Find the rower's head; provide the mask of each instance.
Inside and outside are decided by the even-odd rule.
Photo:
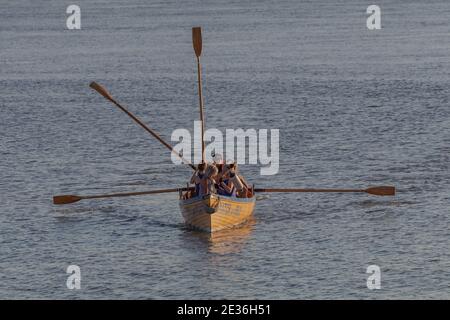
[[[206,167],[206,164],[204,163],[200,163],[197,168],[199,172],[201,172],[205,171]]]
[[[212,165],[207,167],[209,168],[206,171],[206,175],[209,177],[213,177],[217,175],[218,173],[218,168],[216,166]]]
[[[229,171],[234,172],[238,171],[237,170],[237,165],[234,161],[233,163],[231,163],[228,165]]]

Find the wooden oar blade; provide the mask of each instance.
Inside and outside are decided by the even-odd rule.
[[[56,204],[67,204],[76,202],[81,200],[82,198],[78,196],[72,195],[60,195],[58,196],[54,196],[53,199],[53,203]]]
[[[195,53],[197,57],[200,57],[202,50],[202,44],[201,27],[194,27],[192,29],[193,45]]]
[[[395,194],[395,187],[391,186],[380,186],[376,187],[371,187],[364,190],[365,192],[373,195],[384,196],[394,196]]]
[[[111,95],[109,93],[104,87],[99,84],[95,82],[91,82],[90,85],[91,88],[95,90],[107,99],[111,101],[113,101],[113,99]]]

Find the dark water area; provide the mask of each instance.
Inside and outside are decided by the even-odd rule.
[[[450,54],[449,29],[450,3],[446,1],[380,1],[382,30],[369,31],[366,26],[366,5],[358,1],[181,1],[76,1],[81,8],[81,30],[66,30],[66,2],[20,0],[0,3],[0,298],[127,299],[255,298],[260,299],[339,299],[450,298],[449,182],[450,142]],[[280,129],[280,169],[275,176],[261,176],[258,165],[241,165],[241,172],[258,187],[297,187],[364,188],[371,185],[396,185],[396,197],[380,197],[358,194],[271,194],[258,196],[254,219],[242,228],[209,235],[185,228],[178,206],[178,194],[81,201],[67,206],[53,206],[51,199],[54,194],[97,194],[183,187],[192,173],[188,167],[172,165],[169,151],[88,86],[92,80],[104,84],[115,97],[169,141],[174,128],[191,128],[198,115],[195,57],[191,45],[191,26],[203,26],[203,68],[206,122],[208,128]],[[81,266],[81,290],[68,290],[66,268],[72,264]],[[381,290],[368,290],[366,268],[374,263],[381,268]]]

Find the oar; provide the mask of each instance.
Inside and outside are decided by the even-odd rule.
[[[184,188],[162,189],[158,190],[146,191],[141,192],[119,193],[99,195],[82,196],[72,195],[59,195],[53,197],[53,204],[67,204],[77,202],[81,200],[88,199],[106,198],[117,197],[121,197],[134,196],[143,195],[156,194],[176,192],[183,191],[193,190],[195,188]]]
[[[151,129],[135,116],[130,112],[122,106],[115,100],[113,98],[105,88],[95,82],[91,82],[90,87],[95,90],[115,105],[129,116],[137,123],[154,137],[161,143],[179,157],[184,163],[188,165],[196,171],[196,167],[187,160],[180,154],[175,151],[172,146],[165,142],[156,132]]]
[[[311,192],[326,193],[324,192],[345,193],[366,193],[379,196],[395,196],[395,187],[391,186],[378,186],[376,187],[370,187],[366,189],[298,189],[292,188],[294,189],[284,188],[255,188],[254,192],[303,192],[307,193]]]
[[[198,83],[199,106],[200,110],[200,119],[202,123],[201,131],[202,151],[202,162],[205,163],[205,152],[204,131],[205,125],[204,121],[203,110],[202,82],[201,77],[201,69],[200,58],[202,50],[202,43],[201,28],[199,27],[192,28],[193,46],[197,59]]]

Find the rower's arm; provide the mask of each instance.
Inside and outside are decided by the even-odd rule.
[[[220,183],[221,188],[225,190],[226,192],[231,193],[232,191],[232,186],[229,186],[223,182]]]
[[[249,189],[249,186],[247,182],[242,175],[238,175],[238,176],[243,184],[245,188]]]
[[[195,184],[197,179],[197,171],[195,171],[190,180],[191,185],[192,184]]]

